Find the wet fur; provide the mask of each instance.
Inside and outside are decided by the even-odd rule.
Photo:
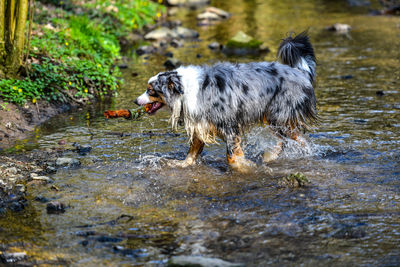
[[[228,143],[228,155],[230,144],[247,128],[255,123],[268,123],[280,133],[287,133],[287,128],[291,131],[297,131],[308,127],[317,118],[316,101],[313,86],[315,78],[315,58],[313,49],[305,32],[293,38],[289,37],[283,40],[279,48],[278,57],[282,63],[277,62],[231,63],[218,63],[212,66],[207,65],[197,66],[189,65],[172,71],[160,73],[149,80],[149,85],[162,96],[164,103],[172,110],[171,123],[174,128],[178,127],[178,122],[182,122],[192,142],[196,138],[205,143],[215,143],[217,135],[222,138]],[[144,97],[143,94],[138,100]]]

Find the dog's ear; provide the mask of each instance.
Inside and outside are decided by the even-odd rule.
[[[169,75],[167,80],[168,84],[168,88],[170,91],[174,91],[180,94],[183,94],[183,90],[180,77],[175,73]]]

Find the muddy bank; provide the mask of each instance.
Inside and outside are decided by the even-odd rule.
[[[16,140],[19,140],[25,138],[31,134],[35,127],[56,115],[78,108],[80,106],[77,102],[63,103],[51,103],[44,101],[39,101],[34,104],[32,103],[28,103],[23,106],[19,106],[11,103],[6,104],[0,99],[0,106],[3,106],[0,110],[0,150],[12,146]]]

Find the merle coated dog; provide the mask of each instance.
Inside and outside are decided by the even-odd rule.
[[[267,123],[275,134],[282,140],[274,150],[264,153],[264,160],[268,161],[276,158],[282,149],[283,141],[288,138],[304,143],[301,131],[308,128],[317,118],[316,101],[313,86],[316,74],[316,60],[313,48],[305,31],[294,37],[288,37],[281,42],[277,55],[280,62],[258,62],[237,64],[233,63],[218,63],[212,66],[207,65],[197,66],[191,65],[178,68],[172,71],[162,72],[149,79],[147,90],[134,101],[140,105],[153,104],[149,113],[154,113],[164,106],[168,107],[172,114],[170,120],[174,129],[180,122],[184,125],[190,140],[190,148],[186,159],[179,165],[184,167],[194,164],[206,143],[215,143],[218,136],[227,143],[227,161],[234,169],[243,170],[252,165],[245,158],[241,146],[241,135],[246,128],[257,123]]]

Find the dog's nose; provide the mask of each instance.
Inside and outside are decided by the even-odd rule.
[[[139,105],[137,98],[136,100],[135,98],[134,103],[137,105]]]

